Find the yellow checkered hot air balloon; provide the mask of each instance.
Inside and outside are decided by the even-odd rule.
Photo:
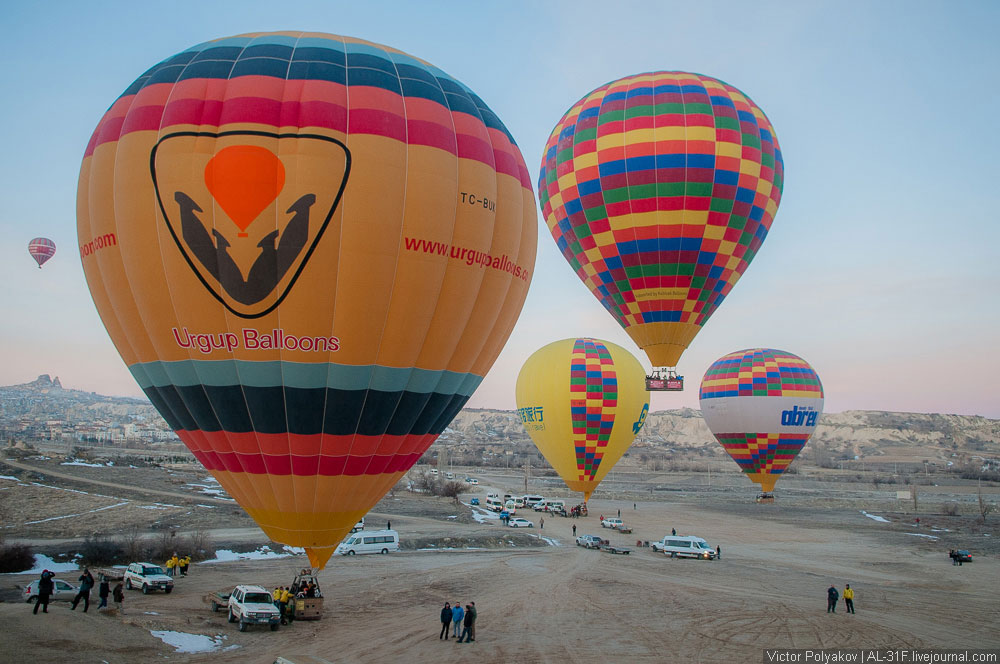
[[[585,501],[628,448],[642,427],[649,408],[647,392],[643,389],[644,371],[639,362],[625,349],[612,343],[595,339],[579,338],[558,341],[545,346],[530,356],[521,369],[516,384],[516,401],[519,417],[538,449],[572,490],[583,492]]]

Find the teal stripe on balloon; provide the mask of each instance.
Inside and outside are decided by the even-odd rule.
[[[407,369],[370,365],[362,366],[271,361],[259,362],[240,360],[183,360],[168,362],[157,361],[133,364],[129,370],[142,389],[153,387],[226,386],[240,385],[252,387],[267,387],[282,386],[304,389],[327,388],[343,390],[355,390],[370,389],[388,392],[432,393],[471,396],[484,378],[467,372],[463,374],[444,370]]]

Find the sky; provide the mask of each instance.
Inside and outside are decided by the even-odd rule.
[[[0,385],[28,382],[43,372],[60,377],[65,387],[118,395],[142,395],[108,338],[87,290],[76,242],[76,186],[82,155],[93,129],[111,102],[148,67],[194,44],[247,31],[308,30],[351,36],[392,46],[436,65],[474,90],[507,125],[536,181],[548,133],[569,107],[587,92],[609,81],[644,71],[679,70],[711,75],[743,90],[768,114],[781,144],[786,176],[781,204],[767,239],[748,270],[685,353],[678,368],[688,379],[685,393],[653,393],[651,410],[698,406],[697,386],[708,365],[729,352],[759,346],[787,350],[807,360],[823,379],[828,413],[856,409],[968,414],[1000,418],[1000,302],[999,133],[988,119],[999,106],[1000,4],[992,2],[561,2],[257,2],[95,2],[5,2],[0,117],[5,146],[0,159],[0,302]],[[516,376],[529,355],[551,341],[584,335],[617,343],[650,363],[566,265],[539,213],[538,255],[528,299],[506,347],[468,406],[513,409]],[[53,238],[60,250],[41,271],[27,254],[27,241],[39,235]]]

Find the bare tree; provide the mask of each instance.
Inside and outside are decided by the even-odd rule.
[[[467,491],[467,486],[465,483],[456,481],[450,481],[441,485],[439,495],[452,498],[454,499],[456,505],[459,504],[459,497]]]
[[[995,504],[986,502],[982,493],[981,486],[981,480],[978,491],[978,506],[981,517],[981,521],[985,524],[987,515],[997,509]]]

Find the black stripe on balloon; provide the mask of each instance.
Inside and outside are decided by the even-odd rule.
[[[198,386],[170,386],[145,388],[145,393],[173,430],[188,430],[273,433],[348,435],[411,435],[440,434],[467,402],[469,396],[453,394],[397,392],[370,390],[304,389],[283,387]]]

